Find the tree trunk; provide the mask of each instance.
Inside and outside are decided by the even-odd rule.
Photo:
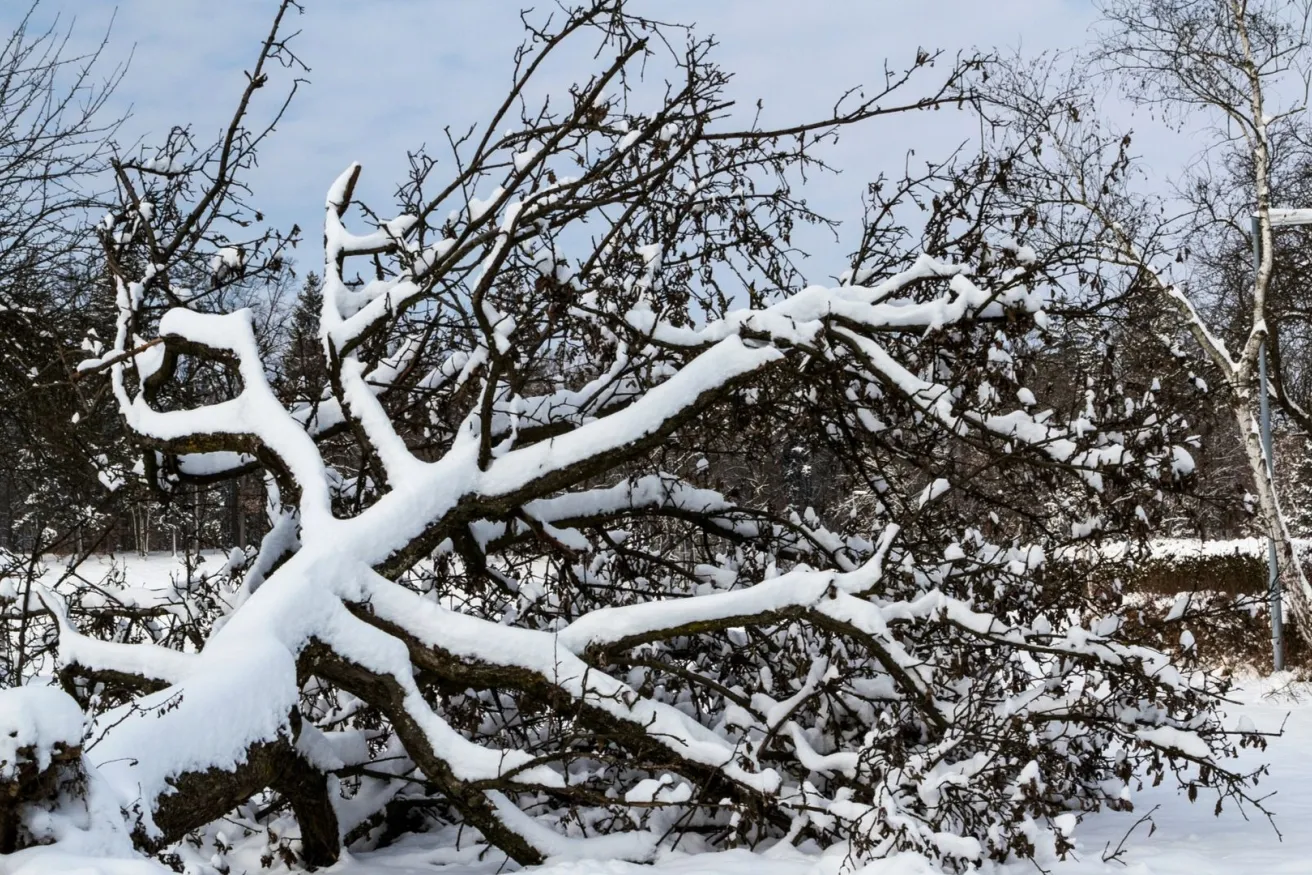
[[[1258,417],[1253,412],[1251,394],[1246,390],[1236,394],[1232,407],[1238,429],[1243,438],[1243,443],[1259,504],[1259,511],[1265,533],[1276,545],[1281,588],[1290,606],[1290,613],[1299,632],[1306,640],[1312,640],[1312,593],[1282,512],[1275,486],[1269,474],[1261,440]]]

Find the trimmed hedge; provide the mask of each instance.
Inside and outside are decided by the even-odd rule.
[[[1272,667],[1266,557],[1263,546],[1262,552],[1236,549],[1229,553],[1211,551],[1160,554],[1125,563],[1104,558],[1094,562],[1064,562],[1073,582],[1101,600],[1112,604],[1129,601],[1131,624],[1126,630],[1133,640],[1212,669],[1270,671]],[[1289,621],[1284,624],[1286,667],[1305,671],[1312,668],[1312,650]],[[1179,594],[1195,594],[1183,617],[1167,621]],[[1182,635],[1187,629],[1194,641],[1191,649],[1181,647]]]

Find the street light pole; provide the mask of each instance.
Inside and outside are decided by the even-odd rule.
[[[1268,521],[1268,589],[1271,618],[1271,634],[1274,671],[1282,671],[1284,667],[1282,602],[1277,553],[1274,539],[1269,527],[1279,521]],[[1266,348],[1265,337],[1259,349],[1260,411],[1261,439],[1271,488],[1274,494],[1274,474]],[[1254,214],[1251,218],[1251,230],[1255,263],[1255,275],[1261,274],[1262,244],[1258,216]]]

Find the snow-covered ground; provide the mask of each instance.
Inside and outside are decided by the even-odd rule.
[[[1201,795],[1194,806],[1172,790],[1146,788],[1135,798],[1135,814],[1101,814],[1087,819],[1077,831],[1082,859],[1051,866],[1054,875],[1087,875],[1114,871],[1131,875],[1215,875],[1237,873],[1312,873],[1312,757],[1312,686],[1287,687],[1287,678],[1247,682],[1235,692],[1236,705],[1227,711],[1234,721],[1247,715],[1259,729],[1274,731],[1284,725],[1284,736],[1271,739],[1267,751],[1245,751],[1239,763],[1250,769],[1269,762],[1270,775],[1262,779],[1258,795],[1273,794],[1265,803],[1274,814],[1275,826],[1259,813],[1249,812],[1249,818],[1229,806],[1218,816],[1213,815],[1213,802]],[[1108,842],[1114,848],[1139,816],[1160,805],[1152,817],[1157,829],[1150,837],[1144,824],[1125,843],[1124,865],[1100,861]],[[1298,691],[1294,697],[1288,695],[1287,688]]]

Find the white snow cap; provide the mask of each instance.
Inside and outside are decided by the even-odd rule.
[[[48,768],[56,745],[70,748],[80,746],[83,732],[83,713],[74,699],[55,687],[20,687],[0,690],[0,780],[12,778],[21,760],[35,759],[38,769]]]

